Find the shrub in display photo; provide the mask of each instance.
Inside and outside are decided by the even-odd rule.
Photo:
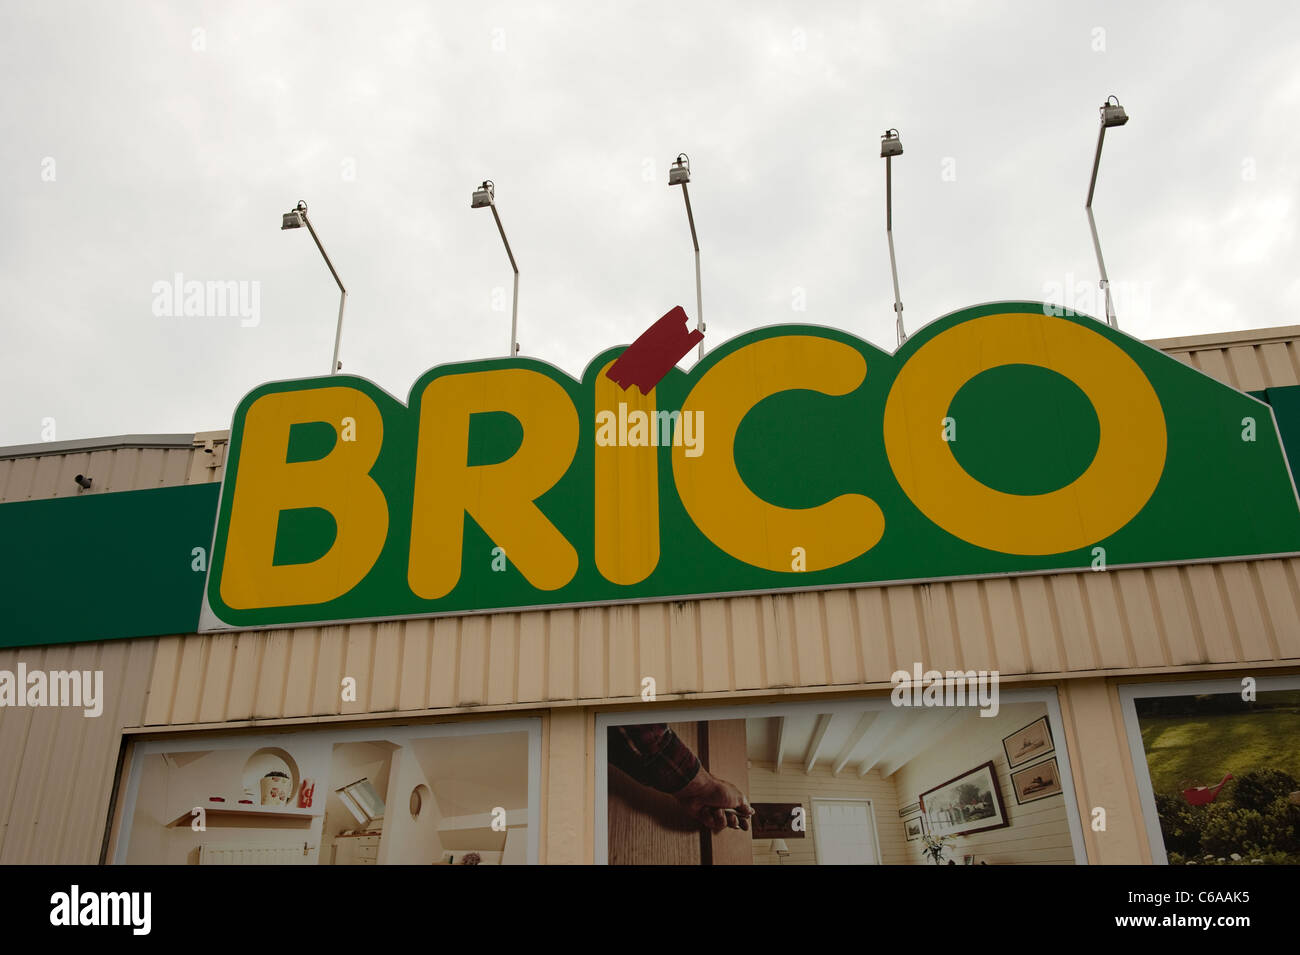
[[[1300,733],[1300,691],[1261,692],[1255,701],[1233,693],[1158,697],[1136,701],[1145,753],[1165,848],[1171,865],[1300,864],[1300,752],[1294,743]]]

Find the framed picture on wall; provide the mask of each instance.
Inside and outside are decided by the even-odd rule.
[[[1004,738],[1002,742],[1007,758],[1009,767],[1013,768],[1045,755],[1055,749],[1046,715]]]
[[[1059,794],[1063,792],[1056,757],[1048,759],[1011,773],[1011,783],[1017,802],[1021,805]]]
[[[900,818],[916,813],[920,811],[919,801],[907,805],[899,809],[898,814]]]
[[[1010,826],[999,788],[994,764],[991,760],[921,794],[920,804],[930,832],[939,835],[962,835]]]
[[[796,816],[795,810],[801,808],[802,803],[753,803],[755,813],[752,822],[753,839],[778,839],[805,838],[806,834],[803,829],[796,831],[794,827]]]
[[[903,823],[905,832],[906,841],[915,841],[921,838],[924,834],[924,816],[918,814],[909,818],[905,819]]]

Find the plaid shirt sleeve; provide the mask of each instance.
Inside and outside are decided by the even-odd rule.
[[[610,727],[608,739],[609,761],[642,784],[669,794],[678,792],[694,779],[701,767],[700,760],[665,723]]]

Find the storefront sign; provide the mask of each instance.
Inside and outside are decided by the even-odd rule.
[[[438,367],[418,379],[406,406],[367,380],[344,375],[267,384],[247,395],[235,412],[201,627],[206,630],[1059,570],[1081,570],[1300,551],[1300,509],[1269,407],[1087,316],[1056,316],[1040,303],[996,303],[956,312],[917,332],[894,356],[838,330],[808,326],[765,327],[717,346],[689,373],[675,368],[647,395],[605,375],[621,348],[597,355],[579,382],[540,360],[502,359]]]

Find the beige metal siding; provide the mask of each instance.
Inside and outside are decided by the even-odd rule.
[[[1124,730],[1122,713],[1117,691],[1112,681],[1085,678],[1061,681],[1057,686],[1067,753],[1074,782],[1076,799],[1083,821],[1083,836],[1086,853],[1091,863],[1135,865],[1151,863],[1151,856],[1142,819],[1142,810]],[[1105,810],[1105,827],[1098,831],[1092,825],[1095,809]]]
[[[525,705],[638,700],[644,677],[653,677],[659,699],[741,691],[822,690],[887,685],[893,672],[919,662],[928,669],[995,670],[1010,676],[1182,670],[1236,662],[1277,665],[1300,662],[1300,558],[1270,560],[759,596],[328,627],[161,638],[144,724],[169,725]],[[340,688],[345,676],[356,679],[357,702],[342,702]]]
[[[1292,386],[1300,383],[1300,325],[1247,332],[1207,335],[1150,341],[1152,345],[1217,379],[1243,391],[1256,391],[1268,387]]]
[[[13,456],[0,449],[0,503],[164,487],[218,481],[222,475],[227,431],[195,434],[193,446],[184,447],[119,447],[61,450],[63,444],[52,442],[48,451],[33,450],[31,454]],[[93,486],[88,490],[82,491],[73,479],[79,474],[91,477]],[[204,453],[203,444],[209,439],[214,441],[214,454]]]
[[[0,766],[6,767],[0,787],[0,864],[92,864],[98,862],[123,728],[140,726],[156,640],[147,638],[16,650],[0,650],[0,669],[15,671],[20,660],[31,670],[103,670],[103,712],[98,718],[85,717],[81,709],[0,707]]]
[[[92,864],[98,862],[124,729],[142,725],[149,684],[155,672],[156,637],[18,649],[0,650],[0,669],[15,672],[20,661],[31,670],[103,670],[103,712],[99,717],[87,718],[81,709],[0,707],[0,765],[6,769],[0,787],[0,864]],[[0,448],[0,503],[218,481],[222,468],[209,466],[224,459],[225,431],[194,435],[195,447],[165,448],[116,447],[99,450],[59,450],[67,444],[51,443],[48,453],[6,457]],[[78,473],[93,477],[92,489],[81,492],[73,480]],[[201,450],[207,439],[215,440],[214,455]]]

